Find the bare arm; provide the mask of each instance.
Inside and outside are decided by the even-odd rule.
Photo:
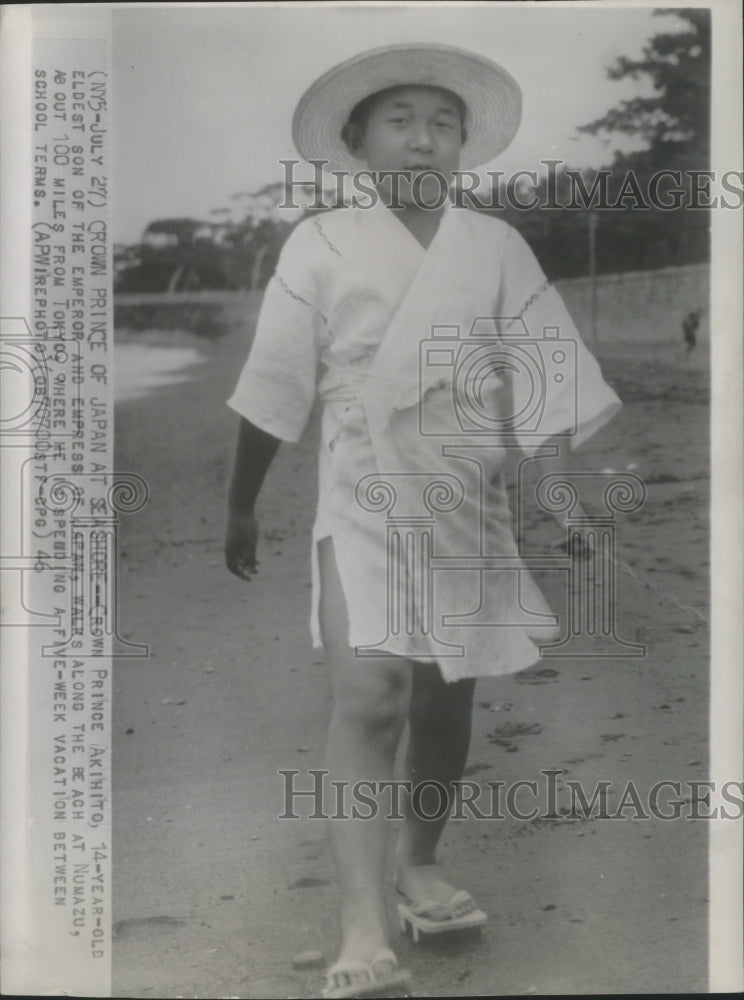
[[[233,574],[247,581],[257,572],[256,550],[258,535],[258,527],[254,511],[254,506],[269,467],[281,441],[241,417],[232,473],[228,490],[228,503],[227,522],[224,549],[227,567]]]

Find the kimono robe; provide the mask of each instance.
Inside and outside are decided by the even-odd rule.
[[[304,220],[289,237],[264,298],[253,346],[228,405],[266,432],[292,443],[300,438],[317,394],[323,403],[317,513],[313,533],[313,639],[319,647],[317,542],[330,535],[349,613],[349,643],[361,656],[396,655],[438,663],[445,680],[516,672],[538,660],[540,636],[554,619],[517,552],[501,469],[510,445],[531,456],[548,437],[565,432],[575,447],[612,416],[620,405],[524,240],[510,226],[493,217],[448,205],[428,249],[380,202],[371,209],[340,209]]]

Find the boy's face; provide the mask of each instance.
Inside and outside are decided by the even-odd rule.
[[[354,155],[363,160],[371,171],[412,171],[411,184],[401,178],[399,182],[400,200],[405,203],[413,201],[416,188],[413,182],[417,174],[426,169],[437,171],[449,181],[453,171],[458,168],[463,137],[463,125],[458,104],[447,92],[434,87],[412,86],[393,88],[382,93],[369,110],[365,124],[351,135],[349,145]],[[440,188],[435,177],[430,177],[418,185],[421,199],[429,203]]]

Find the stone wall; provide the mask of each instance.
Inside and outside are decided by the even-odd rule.
[[[682,321],[692,309],[703,308],[703,315],[696,335],[698,342],[707,342],[709,338],[708,310],[710,270],[707,264],[647,271],[602,275],[596,278],[596,337],[592,336],[590,278],[559,280],[556,285],[587,344],[609,345],[614,342],[640,341],[647,342],[683,342]],[[232,326],[253,318],[261,293],[199,292],[195,293],[120,294],[115,297],[115,322],[117,327],[134,330],[161,329],[181,329],[207,338],[218,338]]]
[[[690,311],[700,308],[703,312],[696,335],[698,342],[709,342],[709,303],[710,269],[708,264],[700,264],[646,271],[601,275],[596,278],[596,336],[592,338],[591,305],[591,283],[588,277],[558,281],[556,284],[586,344],[608,344],[619,341],[683,341],[682,321]]]

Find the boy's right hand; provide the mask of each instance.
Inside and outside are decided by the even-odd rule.
[[[244,580],[248,580],[258,572],[258,562],[256,558],[256,552],[258,536],[258,524],[253,510],[245,511],[229,509],[227,523],[224,547],[227,568],[235,575]]]

